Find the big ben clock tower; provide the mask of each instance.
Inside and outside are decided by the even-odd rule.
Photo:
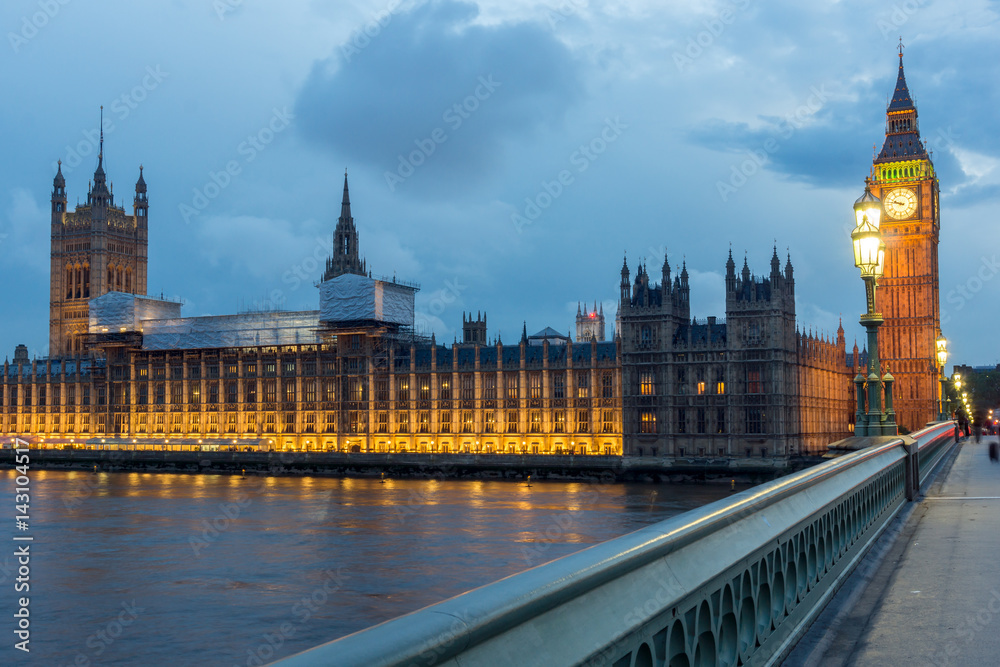
[[[880,356],[895,378],[894,403],[898,423],[911,431],[936,418],[937,374],[935,363],[935,342],[940,330],[938,251],[940,222],[939,187],[933,164],[920,138],[916,108],[910,96],[905,79],[900,45],[898,76],[893,96],[888,106],[884,145],[872,164],[872,192],[882,199],[885,214],[882,218],[881,229],[886,248],[884,273],[877,296],[879,309],[884,317],[879,346]]]

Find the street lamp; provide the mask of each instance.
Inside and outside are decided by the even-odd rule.
[[[853,204],[857,225],[851,235],[856,267],[860,270],[866,289],[867,312],[861,316],[860,323],[867,329],[868,357],[867,378],[860,373],[855,379],[857,394],[857,406],[855,435],[863,436],[897,435],[897,430],[892,403],[892,386],[893,378],[888,371],[880,378],[880,365],[878,355],[878,328],[883,322],[883,318],[875,309],[875,293],[878,279],[884,274],[885,244],[882,240],[879,227],[882,211],[882,201],[871,193],[870,179],[866,179],[865,193]],[[885,411],[882,406],[882,389],[884,385]]]
[[[945,412],[946,379],[944,373],[948,355],[947,346],[947,340],[941,333],[935,341],[936,349],[936,355],[939,368],[940,396],[940,403],[938,420],[943,421],[947,418]]]

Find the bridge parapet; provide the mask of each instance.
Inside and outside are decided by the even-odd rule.
[[[608,665],[612,667],[707,664],[753,665],[774,663],[787,653],[873,542],[908,499],[907,479],[925,482],[932,466],[946,454],[953,427],[949,421],[913,433],[914,445],[898,439],[852,453],[526,571],[277,662],[283,667],[330,665],[397,666],[436,665]]]

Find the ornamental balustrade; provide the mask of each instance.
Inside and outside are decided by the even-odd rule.
[[[441,665],[587,665],[617,667],[712,665],[730,666],[775,664],[785,656],[888,524],[928,481],[933,469],[951,450],[953,423],[947,421],[902,438],[857,451],[562,558],[274,663],[283,667],[338,665],[392,666]],[[603,487],[595,483],[591,492],[599,497]]]

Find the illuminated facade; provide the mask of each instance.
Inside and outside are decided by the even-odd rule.
[[[738,276],[731,252],[726,265],[726,321],[710,316],[701,324],[690,316],[690,293],[686,264],[673,280],[669,263],[665,257],[659,285],[652,283],[646,267],[639,264],[633,284],[627,264],[622,266],[618,320],[622,353],[623,431],[626,455],[699,459],[777,457],[825,451],[826,445],[850,435],[853,418],[852,383],[858,355],[847,356],[842,326],[835,342],[797,331],[795,322],[794,279],[790,258],[782,271],[775,248],[768,277],[752,277],[747,262]]]
[[[133,217],[114,207],[104,181],[102,152],[86,206],[65,212],[65,184],[60,170],[53,184],[53,326],[51,358],[29,361],[22,353],[4,364],[0,387],[0,432],[47,446],[71,444],[196,448],[244,447],[355,452],[456,452],[615,455],[709,462],[743,458],[779,458],[822,451],[829,443],[851,434],[853,377],[865,360],[846,352],[842,327],[833,342],[796,329],[794,279],[790,258],[782,269],[775,249],[768,276],[751,276],[747,262],[738,276],[731,254],[726,266],[726,319],[691,319],[687,267],[674,277],[665,258],[658,286],[640,264],[633,283],[626,263],[622,268],[615,340],[605,343],[603,307],[578,313],[576,342],[549,327],[512,345],[488,340],[485,314],[463,314],[463,341],[446,347],[413,331],[415,285],[373,277],[361,258],[345,175],[341,213],[319,290],[319,310],[296,312],[255,312],[213,317],[181,317],[181,304],[145,296],[147,191],[140,171]]]
[[[217,317],[180,317],[180,304],[93,286],[89,299],[79,298],[90,326],[72,352],[30,362],[22,355],[4,366],[0,397],[3,435],[26,437],[44,446],[89,443],[166,447],[257,447],[354,452],[440,452],[622,454],[619,364],[615,343],[529,341],[526,335],[516,345],[488,344],[485,316],[463,322],[464,343],[447,347],[413,333],[413,285],[369,277],[360,258],[346,180],[342,209],[320,293],[320,310],[289,313],[246,313]],[[53,263],[63,249],[53,234]],[[65,195],[59,174],[54,199]]]
[[[935,358],[935,340],[940,332],[938,247],[940,226],[939,185],[932,161],[920,137],[916,108],[906,86],[901,53],[893,98],[888,104],[884,145],[874,161],[871,172],[872,192],[882,200],[885,211],[880,227],[886,247],[884,276],[879,282],[877,305],[885,320],[879,333],[879,358],[894,377],[894,406],[897,424],[912,431],[937,418],[938,374]]]

